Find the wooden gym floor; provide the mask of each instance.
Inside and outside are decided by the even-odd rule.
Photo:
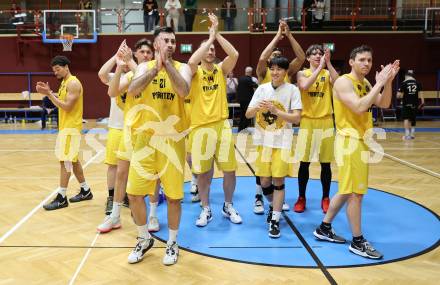
[[[159,241],[143,261],[134,265],[127,264],[127,256],[134,245],[137,231],[131,220],[129,210],[122,209],[123,229],[104,235],[97,234],[95,228],[103,219],[103,207],[106,196],[106,166],[102,163],[97,163],[104,151],[96,152],[86,145],[83,139],[82,150],[90,150],[82,161],[87,181],[93,190],[94,199],[58,211],[48,212],[42,209],[42,204],[49,199],[58,185],[58,164],[53,151],[56,134],[35,134],[7,133],[7,130],[39,129],[32,124],[0,125],[0,181],[2,198],[0,205],[0,284],[168,284],[176,282],[183,284],[328,284],[333,280],[339,284],[438,284],[440,277],[440,251],[438,247],[429,252],[413,258],[381,265],[347,268],[327,268],[331,278],[326,277],[321,269],[311,269],[272,267],[233,262],[204,256],[181,250],[178,264],[170,267],[164,267],[161,263],[165,245]],[[370,167],[369,186],[410,199],[440,214],[440,166],[438,154],[440,149],[440,135],[438,131],[418,132],[415,141],[403,142],[400,133],[388,131],[386,140],[380,142],[384,148],[385,157],[381,162]],[[440,122],[419,122],[417,127],[440,128]],[[68,196],[76,192],[79,184],[73,178],[69,185]],[[253,175],[246,165],[240,165],[238,175],[248,176]],[[319,165],[311,164],[311,178],[319,178]],[[401,128],[401,123],[392,122],[380,127]],[[337,176],[336,167],[332,166],[334,181]],[[95,127],[95,123],[89,123],[85,128]],[[105,142],[96,136],[97,140],[105,146]],[[287,201],[292,205],[294,201]]]

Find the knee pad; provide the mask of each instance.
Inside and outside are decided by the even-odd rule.
[[[266,196],[273,194],[274,190],[274,186],[272,185],[271,185],[267,187],[262,187],[263,194]]]
[[[285,189],[285,184],[281,184],[283,185],[275,186],[273,185],[274,190],[279,191],[284,191]]]

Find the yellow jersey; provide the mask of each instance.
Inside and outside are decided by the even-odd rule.
[[[270,72],[270,68],[267,67],[266,69],[266,73],[264,78],[261,83],[260,81],[259,83],[260,85],[266,83],[268,83],[272,81],[272,78]],[[289,83],[291,83],[289,79],[288,73],[287,75],[286,73],[284,80],[284,82]]]
[[[226,79],[221,68],[217,65],[215,63],[212,71],[206,70],[199,66],[194,76],[192,81],[190,94],[191,98],[191,128],[219,121],[229,118],[229,114],[226,90]]]
[[[362,139],[365,133],[368,129],[373,128],[371,107],[368,111],[361,114],[357,114],[352,111],[342,102],[335,96],[334,99],[334,109],[336,126],[338,134],[345,136],[354,138],[358,139]],[[363,82],[356,79],[349,74],[344,74],[343,76],[351,81],[355,92],[358,97],[362,97],[368,94],[371,90],[371,86],[367,79],[363,79]]]
[[[64,129],[70,128],[74,128],[81,132],[82,128],[83,110],[83,90],[81,82],[77,78],[76,76],[70,75],[68,78],[63,80],[58,91],[58,98],[65,103],[67,95],[67,87],[68,83],[75,80],[78,81],[81,87],[80,95],[76,102],[75,102],[73,107],[71,111],[68,112],[59,107],[59,129],[60,131]]]
[[[171,81],[165,69],[163,67],[142,92],[142,97],[139,103],[147,106],[142,108],[141,119],[138,125],[143,125],[143,129],[148,133],[156,135],[161,135],[166,136],[179,134],[187,130],[188,126],[184,105],[184,99],[177,94],[171,85]],[[148,69],[154,68],[156,64],[155,59],[147,63]],[[172,62],[177,71],[180,69],[181,63],[177,61]]]
[[[332,90],[330,82],[330,75],[328,70],[322,69],[318,75],[314,83],[310,86],[308,90],[301,90],[301,99],[303,108],[301,115],[302,117],[313,118],[321,118],[329,116],[333,113],[332,104],[331,102]],[[311,69],[307,69],[303,71],[304,77],[310,77],[313,73]]]

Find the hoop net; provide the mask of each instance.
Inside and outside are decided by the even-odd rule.
[[[60,39],[63,45],[63,51],[72,51],[72,49],[74,37],[72,34],[64,34],[60,36]]]

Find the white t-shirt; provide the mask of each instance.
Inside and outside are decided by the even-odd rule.
[[[121,129],[122,131],[123,127],[124,115],[123,111],[118,105],[116,102],[116,98],[112,97],[111,100],[110,112],[109,116],[108,125],[109,128]]]
[[[112,97],[111,100],[110,112],[108,122],[108,127],[111,128],[119,129],[123,130],[124,115],[123,111],[118,105],[115,97]],[[110,78],[114,77],[114,73],[110,73]]]
[[[292,124],[285,121],[266,110],[256,112],[256,126],[253,138],[254,145],[261,145],[274,148],[290,149],[292,144],[293,136]],[[285,112],[302,109],[300,90],[295,85],[288,83],[284,83],[275,89],[272,87],[272,83],[270,82],[259,86],[255,92],[249,105],[249,108],[256,107],[261,100],[270,100],[279,109]]]

